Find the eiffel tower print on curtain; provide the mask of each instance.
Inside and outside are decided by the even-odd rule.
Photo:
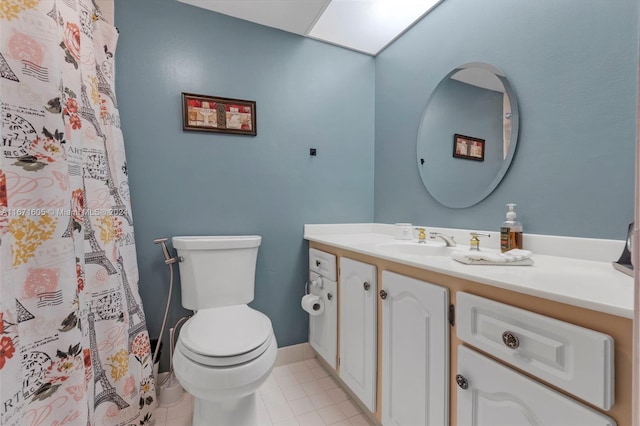
[[[104,267],[110,275],[116,274],[117,270],[107,257],[105,252],[96,239],[94,230],[93,229],[88,215],[85,215],[84,220],[84,239],[89,242],[91,248],[91,252],[85,252],[84,259],[86,264],[96,264]]]
[[[19,82],[19,80],[8,64],[4,57],[0,53],[0,77],[7,79],[12,81]]]
[[[138,334],[146,330],[146,319],[141,305],[136,301],[129,284],[125,270],[122,256],[119,256],[117,260],[118,266],[122,279],[122,281],[127,307],[129,325],[128,332],[128,346],[131,351],[131,346],[134,339]]]
[[[120,410],[129,407],[129,404],[118,394],[116,390],[110,382],[102,365],[98,352],[95,330],[95,315],[91,310],[88,314],[88,322],[90,341],[91,362],[93,368],[95,388],[94,389],[95,394],[94,405],[96,407],[105,402],[113,402]]]
[[[81,106],[79,110],[79,115],[93,125],[96,130],[97,136],[102,138],[104,146],[103,154],[104,154],[106,164],[111,164],[109,157],[109,151],[106,145],[106,137],[103,132],[93,109],[90,105],[89,99],[87,93],[87,86],[82,82],[81,89]],[[133,224],[132,218],[128,209],[121,197],[114,183],[114,181],[110,167],[105,167],[106,179],[106,184],[109,190],[110,195],[113,197],[114,205],[112,205],[112,211],[118,212],[118,216],[122,217],[127,221],[129,225]]]

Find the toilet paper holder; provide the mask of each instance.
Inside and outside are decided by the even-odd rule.
[[[324,288],[322,280],[322,277],[320,277],[316,280],[310,280],[306,281],[305,286],[305,295],[311,294],[310,293],[310,288],[311,286],[316,287],[319,289],[323,289]],[[328,300],[332,300],[333,296],[331,293],[327,293],[327,298]]]

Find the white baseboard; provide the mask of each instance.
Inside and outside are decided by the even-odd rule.
[[[274,367],[286,364],[303,361],[309,359],[311,359],[316,357],[315,353],[308,342],[304,343],[279,348],[276,360]]]

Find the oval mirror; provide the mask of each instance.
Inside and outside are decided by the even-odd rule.
[[[454,69],[439,83],[429,99],[421,120],[417,142],[417,158],[421,178],[428,192],[442,205],[452,208],[465,208],[476,204],[488,196],[498,185],[508,170],[516,149],[519,117],[515,94],[504,73],[491,65],[483,63],[470,63]]]

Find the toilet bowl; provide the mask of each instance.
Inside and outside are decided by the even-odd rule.
[[[246,305],[253,297],[255,262],[260,238],[256,237],[174,237],[173,244],[181,257],[180,272],[184,306],[196,310],[194,316],[186,322],[181,329],[173,357],[173,366],[176,377],[182,386],[195,397],[193,425],[258,425],[255,391],[268,379],[276,359],[277,345],[271,322],[266,315]]]
[[[174,354],[173,363],[176,376],[183,387],[196,398],[193,425],[257,425],[257,415],[255,407],[255,392],[268,378],[274,364],[277,352],[277,345],[270,321],[265,315],[244,305],[201,310],[183,326]]]

